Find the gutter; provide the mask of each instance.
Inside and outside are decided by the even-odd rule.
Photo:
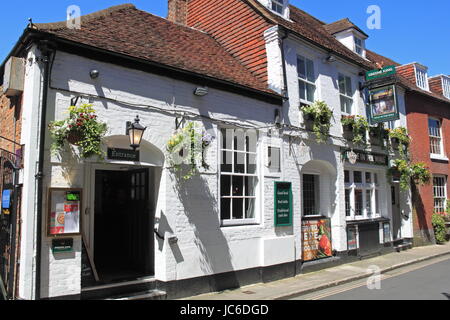
[[[283,76],[284,86],[282,94],[283,96],[283,101],[285,101],[289,100],[288,93],[287,75],[286,66],[285,54],[284,45],[284,40],[288,38],[288,33],[285,29],[284,31],[285,31],[284,35],[281,39],[280,47],[281,49],[282,66],[283,70]]]

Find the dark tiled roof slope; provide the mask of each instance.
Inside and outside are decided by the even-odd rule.
[[[369,36],[347,18],[345,18],[338,21],[325,25],[324,27],[329,33],[334,34],[339,33],[339,32],[353,28],[357,30],[361,33],[366,36]]]
[[[341,43],[330,33],[325,28],[325,23],[307,13],[292,5],[289,6],[290,10],[290,21],[287,20],[277,15],[266,8],[256,0],[243,0],[250,4],[253,7],[262,15],[275,24],[277,24],[299,35],[309,41],[325,49],[342,56],[347,59],[368,69],[373,69],[374,65],[369,61],[350,50]]]
[[[34,27],[41,31],[55,35],[60,38],[140,59],[154,62],[201,75],[207,76],[253,89],[276,95],[273,91],[267,89],[267,84],[254,76],[211,37],[207,34],[194,29],[173,23],[165,19],[137,9],[134,5],[126,4],[107,9],[82,17],[80,30],[68,29],[65,22],[41,24],[35,24]]]

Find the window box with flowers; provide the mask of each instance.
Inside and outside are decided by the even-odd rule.
[[[188,180],[199,173],[199,168],[209,169],[209,166],[206,161],[205,156],[205,150],[211,143],[214,137],[200,130],[199,126],[193,122],[188,122],[184,128],[177,130],[167,143],[167,147],[166,148],[169,154],[168,159],[170,164],[175,172],[180,172],[183,180]]]
[[[87,104],[84,104],[79,107],[73,106],[69,106],[69,117],[60,121],[54,121],[49,124],[49,130],[53,140],[51,148],[52,152],[61,152],[64,148],[67,142],[72,145],[79,147],[80,153],[80,157],[86,159],[95,156],[103,160],[105,155],[101,147],[102,142],[101,142],[107,131],[107,125],[99,121],[95,111],[91,105]]]
[[[384,128],[384,124],[378,124],[377,126],[373,127],[373,126],[369,128],[369,135],[371,144],[373,145],[384,146],[383,141],[388,138],[388,133],[387,129]]]
[[[305,120],[305,124],[307,129],[311,130],[316,136],[317,142],[321,143],[325,143],[329,136],[329,132],[331,127],[331,120],[333,117],[333,113],[326,103],[322,101],[317,101],[310,105],[306,105],[301,107]]]
[[[343,116],[341,120],[343,127],[344,132],[344,136],[347,140],[351,140],[353,144],[365,146],[367,138],[366,137],[367,133],[369,130],[369,124],[367,120],[362,116]]]

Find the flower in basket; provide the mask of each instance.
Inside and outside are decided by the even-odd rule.
[[[78,107],[76,106],[69,106],[69,117],[60,121],[54,121],[49,124],[49,130],[53,139],[52,147],[52,151],[61,152],[67,142],[80,148],[80,156],[83,158],[87,158],[96,155],[100,158],[104,158],[104,153],[101,147],[101,141],[107,131],[107,125],[99,121],[95,111],[90,104],[84,104]]]

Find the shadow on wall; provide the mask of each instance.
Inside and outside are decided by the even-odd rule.
[[[218,215],[218,205],[216,197],[210,191],[207,181],[202,176],[197,175],[185,182],[177,172],[171,177],[175,179],[174,188],[184,209],[184,213],[194,233],[194,243],[200,252],[200,267],[205,275],[213,275],[210,285],[212,290],[217,291],[240,287],[239,282],[236,276],[233,272],[232,255],[226,238],[222,232]]]
[[[419,228],[414,234],[415,241],[421,242],[419,244],[431,243],[435,243],[434,233],[431,233],[432,227],[427,222],[426,214],[426,210],[423,202],[422,197],[416,185],[412,183],[412,188],[413,210],[416,221]],[[421,237],[418,240],[417,237]]]

